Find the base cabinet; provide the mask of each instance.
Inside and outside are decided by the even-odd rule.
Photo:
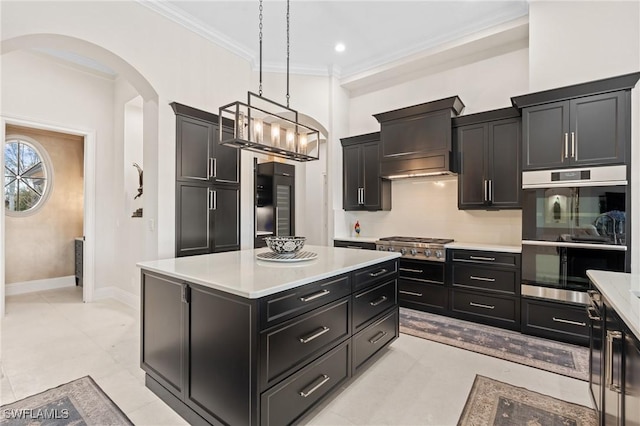
[[[397,260],[378,264],[257,299],[248,299],[146,270],[142,272],[141,368],[145,371],[147,386],[191,424],[236,425],[286,425],[298,422],[331,393],[341,387],[357,372],[375,359],[377,354],[399,336],[399,319],[397,297]]]
[[[584,305],[576,305],[532,298],[522,297],[522,322],[521,329],[523,333],[579,345],[589,346],[589,320]]]

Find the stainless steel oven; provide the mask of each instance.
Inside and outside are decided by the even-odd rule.
[[[626,220],[629,204],[626,166],[605,166],[590,168],[523,172],[522,247],[522,295],[588,304],[586,292],[589,288],[589,281],[586,275],[586,269],[597,269],[615,271],[624,271],[628,269],[630,261],[628,250],[629,225]]]

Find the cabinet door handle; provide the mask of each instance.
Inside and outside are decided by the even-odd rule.
[[[484,277],[470,276],[470,279],[480,281],[490,282],[494,282],[496,281],[495,278],[488,278]]]
[[[423,273],[423,270],[422,270],[407,268],[400,267],[399,270],[405,272],[419,273]]]
[[[384,268],[374,273],[369,273],[369,276],[372,277],[377,277],[386,273],[387,271],[388,273],[387,269]]]
[[[288,173],[283,172],[282,175],[288,177],[292,176]]]
[[[374,344],[375,344],[386,336],[389,333],[382,331],[378,332],[373,338],[369,340],[369,343]]]
[[[600,321],[602,319],[601,318],[596,310],[593,306],[588,306],[586,310],[587,310],[587,313],[590,320],[596,321]]]
[[[552,320],[555,322],[563,323],[573,325],[582,326],[586,326],[586,323],[582,322],[575,321],[563,319],[561,318],[552,317]]]
[[[300,297],[300,301],[305,302],[313,301],[314,300],[327,295],[330,293],[330,290],[325,289],[317,293],[307,296]]]
[[[486,201],[492,202],[493,200],[493,186],[491,178],[489,181],[488,179],[488,187],[489,185],[488,194],[488,200]]]
[[[388,300],[387,296],[381,296],[381,297],[375,300],[370,302],[370,305],[374,307],[379,305],[387,300]]]
[[[493,257],[475,256],[472,255],[468,257],[472,260],[489,261],[495,261],[495,258]]]
[[[310,389],[300,391],[299,394],[300,396],[305,398],[309,396],[330,380],[329,376],[325,374],[323,374],[317,378],[310,386]]]
[[[217,175],[217,165],[216,158],[209,157],[208,162],[208,178],[215,178]]]
[[[302,337],[298,338],[300,342],[305,344],[314,340],[324,334],[331,330],[330,329],[330,328],[325,326],[321,326],[320,329],[309,335]]]
[[[495,309],[495,307],[494,305],[478,304],[480,303],[469,302],[470,307],[471,306],[483,308],[487,309],[491,309],[491,310]]]
[[[614,383],[613,376],[613,341],[616,339],[622,339],[622,334],[620,331],[616,331],[608,330],[606,338],[607,340],[607,348],[608,360],[605,360],[606,364],[605,374],[606,380],[607,385],[609,389],[618,393],[621,393],[621,388],[619,383]]]
[[[423,295],[422,293],[412,292],[411,291],[399,290],[399,293],[402,294],[410,295],[420,297],[424,296]]]
[[[563,157],[561,156],[562,161],[564,161],[564,158],[568,158],[568,133],[565,132],[564,135],[564,155]]]
[[[485,202],[488,201],[488,193],[487,195],[488,187],[488,181],[486,180],[484,180],[484,200]]]
[[[572,150],[571,155],[576,161],[577,159],[577,147],[575,137],[575,132],[571,132],[571,142]]]
[[[216,210],[217,208],[217,191],[215,190],[208,190],[208,204],[209,210]]]

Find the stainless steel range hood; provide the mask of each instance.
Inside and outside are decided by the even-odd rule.
[[[395,179],[424,176],[456,175],[452,154],[452,126],[451,119],[459,114],[464,109],[464,105],[457,95],[447,98],[374,115],[381,125],[381,176],[390,179]]]

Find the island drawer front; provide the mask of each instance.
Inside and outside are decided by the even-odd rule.
[[[373,266],[361,269],[354,272],[354,291],[382,280],[387,280],[390,278],[395,278],[398,270],[398,263],[397,259],[377,264]]]
[[[261,396],[261,426],[279,426],[292,424],[333,390],[339,387],[349,377],[350,365],[350,342],[347,341],[307,366],[303,369],[265,392]]]
[[[442,285],[421,283],[409,280],[399,279],[399,299],[400,305],[416,309],[423,310],[423,306],[427,306],[430,310],[441,311],[448,308],[448,296],[449,290]]]
[[[261,348],[263,368],[261,369],[263,389],[292,371],[346,338],[350,335],[350,315],[351,303],[350,298],[345,298],[308,314],[286,322],[276,327],[261,333]]]
[[[381,349],[398,336],[399,332],[399,323],[398,308],[394,308],[389,314],[357,334],[353,338],[353,363],[354,371],[358,369],[365,362],[377,353]]]
[[[451,251],[451,260],[455,262],[470,262],[484,264],[488,264],[505,266],[516,267],[520,267],[520,254],[516,253],[510,253],[487,251],[476,251],[455,249]]]
[[[260,307],[261,329],[266,329],[279,323],[310,311],[316,308],[351,294],[351,284],[349,274],[344,274],[338,276],[316,282],[293,289],[274,294],[260,299]]]
[[[514,323],[518,320],[517,316],[518,312],[517,299],[512,297],[497,297],[492,295],[488,296],[483,294],[458,290],[452,291],[452,311],[458,313],[469,314],[508,323]]]
[[[480,267],[473,265],[454,264],[452,268],[452,285],[455,287],[465,287],[498,292],[514,295],[517,290],[517,271],[513,270],[497,269]]]
[[[353,326],[354,332],[360,329],[377,316],[393,306],[397,304],[397,280],[393,280],[380,284],[371,288],[367,288],[360,292],[354,295],[353,312]]]

